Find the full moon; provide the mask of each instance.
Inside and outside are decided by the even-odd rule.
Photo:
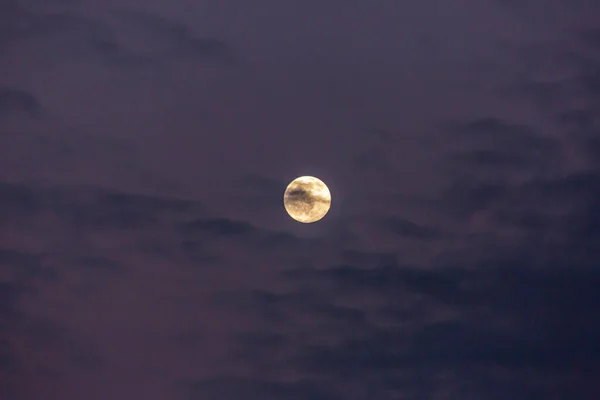
[[[309,176],[301,176],[292,181],[287,187],[284,196],[284,206],[289,215],[295,220],[302,223],[312,223],[318,221],[324,217],[330,209],[331,201],[331,195],[329,190],[325,184],[317,178]]]

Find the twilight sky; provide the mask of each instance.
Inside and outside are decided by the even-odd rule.
[[[600,28],[596,21],[600,6],[596,0],[318,0],[104,0],[0,0],[0,400],[594,400],[600,397]],[[281,200],[287,183],[299,175],[316,175],[328,184],[333,196],[331,212],[317,224],[300,225],[287,216]]]

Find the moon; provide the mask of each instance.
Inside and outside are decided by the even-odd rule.
[[[295,220],[302,223],[312,223],[320,220],[326,215],[330,208],[331,202],[331,194],[326,184],[317,178],[310,176],[302,176],[293,180],[286,188],[283,199],[285,208],[289,215]]]

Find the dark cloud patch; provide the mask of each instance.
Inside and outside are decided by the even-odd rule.
[[[98,163],[102,164],[107,174],[115,170],[122,175],[137,173],[137,179],[144,179],[143,173],[137,165],[137,158],[136,153],[128,142],[109,135],[88,133],[85,129],[66,128],[52,122],[53,116],[42,121],[45,126],[42,130],[34,129],[23,129],[16,126],[7,127],[0,139],[0,145],[13,150],[2,159],[3,168],[36,172],[42,169],[45,173],[62,173],[76,169],[82,171],[97,167]],[[38,162],[39,158],[45,160],[42,167]]]
[[[206,208],[198,201],[146,195],[112,192],[99,193],[98,201],[109,207],[129,210],[133,211],[166,213],[170,213],[182,215],[203,212]]]
[[[40,257],[36,255],[12,249],[6,249],[0,248],[0,265],[4,268],[10,267],[17,270],[30,273],[36,270],[40,265]]]
[[[125,266],[120,263],[103,256],[82,256],[80,257],[69,258],[63,262],[66,264],[71,265],[75,267],[88,268],[95,270],[98,270],[110,272],[121,272],[125,270]]]
[[[566,265],[532,268],[522,254],[515,254],[513,259],[521,261],[513,266],[495,258],[494,265],[484,261],[471,267],[436,268],[428,270],[398,266],[382,266],[374,269],[351,266],[336,267],[326,270],[303,270],[287,275],[292,283],[307,285],[318,291],[309,296],[264,292],[258,293],[260,300],[255,306],[266,312],[265,316],[271,323],[281,321],[288,326],[300,309],[312,316],[314,327],[306,332],[307,343],[287,343],[295,349],[293,366],[304,373],[316,374],[324,379],[323,386],[342,391],[337,385],[340,379],[355,383],[362,388],[369,387],[387,396],[401,395],[409,397],[412,392],[432,397],[454,390],[459,398],[475,399],[490,396],[503,399],[530,394],[530,398],[541,399],[555,391],[562,393],[582,393],[565,378],[574,374],[585,374],[600,367],[600,347],[595,339],[600,332],[600,320],[597,315],[600,304],[595,295],[595,288],[600,282],[597,269]],[[328,313],[333,304],[350,301],[356,297],[379,299],[379,305],[372,309],[361,307],[356,316],[371,323],[358,330],[359,323],[354,319],[352,330],[344,329],[344,319],[337,319],[337,312]],[[338,326],[337,345],[325,339],[323,327],[319,320]],[[468,384],[475,370],[489,384],[473,385]],[[437,376],[452,374],[452,380],[438,381]],[[504,378],[514,382],[505,391]],[[383,316],[388,323],[377,324]],[[416,379],[403,380],[406,375]],[[523,377],[526,370],[531,378]]]
[[[117,18],[130,26],[137,26],[152,37],[153,49],[147,49],[160,58],[173,59],[187,58],[207,62],[211,62],[226,65],[230,65],[238,61],[234,50],[231,45],[219,39],[212,37],[199,37],[185,24],[160,15],[134,10],[118,10],[113,13]]]
[[[76,185],[50,186],[2,183],[0,187],[0,203],[3,207],[1,216],[5,222],[19,223],[21,227],[31,226],[32,221],[50,216],[55,218],[81,240],[85,240],[86,234],[94,232],[137,232],[134,239],[137,249],[148,255],[152,254],[171,261],[185,260],[196,266],[220,264],[224,259],[213,246],[221,240],[231,240],[248,250],[278,247],[289,248],[298,244],[302,240],[290,233],[261,228],[248,222],[225,218],[211,217],[205,206],[199,201],[153,195],[134,194],[88,186]],[[113,263],[111,259],[90,258],[82,255],[83,258],[64,260],[60,262],[78,263],[83,267],[118,271],[123,267]],[[174,238],[165,239],[165,232],[173,232],[179,235]]]
[[[258,231],[252,224],[242,221],[236,221],[224,218],[215,218],[213,219],[200,219],[188,222],[182,225],[181,229],[184,234],[189,235],[203,234],[206,235],[214,235],[224,237],[249,236]]]
[[[360,310],[333,304],[328,304],[323,301],[327,294],[312,291],[306,292],[302,291],[298,292],[282,293],[277,294],[262,291],[264,292],[254,292],[254,301],[258,303],[259,307],[266,310],[269,315],[280,315],[283,321],[289,322],[300,315],[307,313],[316,318],[327,321],[334,321],[338,323],[347,323],[349,327],[353,325],[355,329],[365,322],[365,314]]]
[[[527,147],[534,148],[544,145],[545,141],[537,135],[533,129],[525,125],[513,124],[494,117],[478,118],[466,123],[455,123],[448,126],[450,131],[467,137],[472,140],[485,143],[500,144],[508,146],[513,145],[526,145]]]
[[[179,246],[174,242],[167,241],[161,238],[154,238],[140,238],[136,240],[135,248],[143,254],[150,255],[162,260],[175,260],[179,253]]]
[[[34,213],[38,212],[43,208],[43,204],[41,200],[33,189],[27,186],[12,183],[0,182],[0,215],[2,215],[4,219],[11,217],[16,213],[20,215],[24,215],[28,213]]]
[[[237,220],[225,218],[208,218],[204,217],[176,223],[175,228],[180,235],[186,252],[190,252],[190,247],[195,248],[194,252],[202,246],[210,244],[223,239],[234,241],[238,244],[244,247],[256,250],[277,248],[282,249],[291,248],[302,242],[308,243],[312,241],[307,239],[302,239],[288,232],[272,230],[256,226],[246,221]],[[213,258],[212,253],[207,256]],[[203,243],[199,246],[197,243]]]
[[[237,344],[236,349],[232,351],[232,357],[238,360],[252,361],[253,365],[257,365],[264,371],[276,370],[282,366],[276,366],[277,354],[285,354],[285,350],[290,341],[286,334],[277,332],[260,331],[258,332],[243,332],[234,334],[233,339]]]
[[[107,209],[81,207],[77,209],[63,210],[59,211],[59,216],[75,227],[92,230],[127,230],[129,229],[140,230],[156,228],[161,224],[158,216],[136,211],[115,210]]]
[[[30,115],[36,115],[40,113],[42,109],[42,107],[38,99],[33,95],[24,91],[7,87],[0,87],[0,116],[9,114],[15,112],[24,112]]]
[[[2,321],[3,325],[7,323],[7,319],[8,320],[15,318],[18,314],[16,310],[16,305],[19,298],[24,292],[25,288],[21,285],[13,283],[5,282],[0,282],[0,314],[2,317]]]
[[[562,79],[543,83],[530,80],[523,83],[527,93],[532,88],[534,97],[553,98],[551,102],[537,102],[542,111],[555,122],[553,138],[531,127],[491,117],[475,119],[471,122],[450,124],[449,130],[462,139],[462,146],[469,149],[451,153],[441,162],[450,183],[439,206],[461,217],[470,217],[474,215],[485,222],[479,224],[479,228],[496,233],[505,228],[514,228],[524,233],[536,235],[536,240],[550,241],[562,248],[566,246],[591,248],[596,224],[594,215],[596,192],[598,188],[598,150],[597,142],[598,115],[594,100],[595,78],[598,62],[588,58],[571,57],[565,60],[570,67]],[[573,158],[581,166],[573,169]],[[586,237],[576,231],[590,233]],[[580,50],[573,50],[576,55]]]
[[[489,150],[476,150],[456,155],[456,161],[462,164],[466,168],[489,168],[493,169],[504,168],[521,168],[529,166],[532,160],[523,155],[507,153],[488,149]]]
[[[236,338],[244,345],[253,348],[260,348],[263,350],[270,348],[280,347],[284,345],[287,341],[286,335],[280,333],[266,332],[245,332],[235,334]]]
[[[596,122],[597,116],[592,109],[573,109],[569,110],[566,110],[558,113],[557,118],[558,123],[562,126],[573,127],[587,131],[593,128]]]
[[[480,118],[466,123],[451,123],[448,129],[455,134],[463,149],[456,152],[443,162],[446,169],[450,166],[454,166],[454,172],[463,175],[478,177],[487,180],[491,177],[504,177],[527,171],[532,171],[538,173],[546,173],[552,171],[560,157],[559,146],[552,137],[542,135],[534,129],[526,125],[510,123],[497,118]]]
[[[600,96],[600,60],[599,60],[595,62],[594,61],[593,65],[587,68],[582,68],[583,70],[581,74],[577,79],[577,80],[584,92],[584,95],[590,96],[590,98],[594,99],[598,99]]]
[[[510,191],[510,187],[503,183],[483,182],[473,182],[469,180],[455,181],[445,192],[443,196],[442,206],[454,213],[460,216],[466,216],[478,211],[487,209],[493,204],[503,199]]]
[[[22,306],[22,302],[36,293],[31,283],[43,277],[40,273],[41,269],[38,256],[10,248],[1,248],[0,253],[0,379],[0,396],[7,398],[19,398],[22,383],[20,374],[23,369],[23,361],[21,352],[14,347],[14,337],[24,338],[28,337],[21,327],[29,320],[26,310]]]
[[[115,260],[83,245],[95,234],[102,233],[127,234],[131,236],[134,248],[145,255],[150,255],[172,262],[180,262],[184,265],[199,267],[208,267],[222,264],[228,257],[220,250],[223,243],[232,243],[248,252],[276,247],[282,250],[295,248],[300,244],[310,244],[311,240],[299,238],[291,233],[266,229],[244,221],[212,216],[200,201],[160,196],[129,193],[89,186],[77,185],[48,186],[18,183],[2,183],[0,187],[1,220],[23,228],[35,229],[35,221],[41,221],[49,217],[53,219],[84,247],[80,250],[71,252],[64,257],[59,254],[53,260],[52,267],[58,269],[65,265],[85,269],[118,272],[127,268]]]
[[[153,60],[143,55],[138,54],[125,47],[110,26],[100,19],[91,18],[73,11],[74,4],[67,2],[57,2],[40,4],[35,2],[26,3],[15,1],[4,1],[0,7],[2,18],[0,32],[0,51],[7,53],[18,47],[30,46],[38,53],[46,55],[46,61],[49,57],[76,58],[95,58],[108,65],[127,66],[142,66],[147,65]],[[42,43],[41,50],[36,46]]]
[[[249,291],[221,292],[215,294],[214,299],[217,304],[224,305],[230,307],[241,307],[246,310],[257,312],[268,321],[275,324],[291,322],[289,310],[284,305],[301,305],[305,297],[302,293],[278,293],[262,290],[251,290]],[[303,305],[307,307],[310,305]]]
[[[404,267],[400,268],[393,264],[379,266],[375,268],[360,268],[350,265],[339,266],[320,271],[307,269],[292,271],[286,274],[290,279],[307,279],[311,280],[316,278],[325,280],[345,293],[360,292],[378,293],[384,295],[391,295],[404,292],[412,286],[417,286],[421,289],[422,293],[431,292],[438,294],[446,293],[450,297],[455,293],[458,279],[456,275],[463,273],[459,270],[450,269],[431,271],[418,268]]]
[[[96,55],[108,65],[119,67],[145,67],[153,64],[157,61],[149,56],[141,54],[137,54],[120,43],[116,39],[108,37],[89,37],[84,43],[85,47],[93,54]]]
[[[303,367],[323,374],[334,375],[336,380],[361,381],[364,385],[391,397],[395,395],[410,399],[427,398],[453,398],[457,397],[469,399],[488,398],[507,399],[514,395],[535,399],[544,399],[555,393],[575,392],[584,395],[585,391],[564,386],[569,380],[556,375],[555,381],[539,382],[547,379],[548,375],[539,369],[553,369],[553,348],[540,347],[533,338],[524,340],[521,336],[489,329],[451,322],[428,326],[415,332],[389,331],[375,332],[366,339],[349,341],[334,347],[316,347],[306,350],[299,356]],[[532,367],[536,369],[536,374],[527,373]],[[442,397],[448,392],[453,393],[452,397]],[[506,379],[510,381],[510,385],[505,384]],[[442,375],[448,379],[439,379]],[[404,379],[408,375],[412,379]]]
[[[90,33],[106,33],[105,27],[94,20],[71,12],[61,7],[39,8],[33,4],[26,6],[22,4],[17,5],[15,1],[11,9],[13,10],[14,26],[20,28],[13,31],[16,35],[22,38],[26,38],[34,36],[42,36],[50,34],[58,34],[74,30],[79,30]]]
[[[7,218],[16,211],[23,217],[44,213],[51,213],[66,222],[76,227],[90,229],[146,229],[159,227],[163,218],[174,219],[187,217],[204,213],[205,207],[198,201],[147,195],[133,194],[81,186],[48,186],[2,183],[0,187],[0,199]]]
[[[184,255],[190,263],[191,262],[194,266],[212,266],[220,264],[223,260],[223,256],[209,247],[205,242],[196,240],[183,240],[181,244],[181,249]]]
[[[183,23],[171,20],[158,14],[128,9],[114,10],[115,16],[124,20],[141,25],[145,29],[158,36],[167,38],[168,40],[175,41],[182,38],[187,39],[192,36],[191,31],[188,26]]]
[[[419,240],[432,240],[440,238],[442,234],[438,229],[420,225],[412,221],[399,217],[384,217],[386,218],[381,218],[377,221],[377,225],[382,229],[388,233],[397,236]]]
[[[593,200],[596,192],[600,187],[600,171],[590,170],[586,170],[581,172],[565,173],[564,175],[551,178],[538,178],[530,180],[523,184],[523,188],[529,195],[541,198],[557,198],[564,203],[570,199],[573,200],[587,202]]]
[[[443,201],[439,206],[462,218],[478,214],[485,216],[486,224],[485,229],[492,232],[502,228],[513,228],[525,233],[535,234],[539,238],[545,237],[558,245],[565,246],[585,245],[597,240],[597,194],[600,189],[600,178],[596,170],[581,171],[553,176],[538,175],[519,183],[501,182],[481,182],[475,179],[458,181],[445,192]]]
[[[325,331],[349,330],[362,330],[367,324],[366,314],[363,310],[349,305],[337,304],[332,296],[316,288],[313,281],[306,285],[302,285],[297,281],[301,288],[283,292],[273,292],[266,290],[243,290],[231,292],[220,292],[214,295],[214,299],[217,304],[228,307],[234,307],[245,310],[249,315],[254,314],[268,322],[268,327],[275,330],[269,333],[278,333],[284,331],[290,334],[290,330],[300,332],[305,331],[307,319]],[[244,353],[248,350],[242,346]],[[254,332],[258,334],[262,332]]]
[[[543,114],[550,115],[553,120],[557,122],[557,127],[562,137],[568,141],[571,146],[576,146],[578,153],[577,157],[586,158],[597,168],[599,166],[598,139],[600,99],[600,65],[599,50],[597,42],[598,30],[584,28],[578,30],[564,42],[558,43],[548,57],[537,59],[528,74],[531,78],[524,81],[520,84],[525,97],[533,99]],[[549,59],[555,60],[559,55],[563,66],[561,74],[549,79],[539,78],[545,74]]]
[[[600,273],[594,268],[568,265],[553,265],[538,269],[528,266],[532,263],[526,257],[534,255],[520,252],[507,261],[493,257],[482,260],[471,268],[441,267],[427,270],[415,267],[383,266],[373,269],[364,269],[352,266],[342,266],[320,271],[300,271],[289,276],[295,279],[309,279],[324,280],[337,290],[346,293],[366,292],[391,299],[396,295],[412,293],[424,295],[441,305],[458,306],[466,310],[475,310],[481,306],[495,312],[506,313],[525,322],[534,316],[535,312],[545,307],[568,319],[573,317],[572,312],[598,309],[600,303],[593,300],[593,288],[599,283]],[[512,260],[515,265],[506,264]]]
[[[383,253],[379,252],[373,252],[356,250],[352,249],[353,250],[343,250],[341,256],[341,261],[345,264],[364,265],[368,267],[373,267],[381,265],[397,265],[398,256],[396,253],[390,252]]]
[[[4,280],[8,282],[28,282],[34,280],[48,280],[56,275],[56,270],[50,266],[44,265],[44,256],[40,254],[34,254],[29,252],[7,248],[0,248],[0,280]]]
[[[184,57],[198,59],[204,61],[217,61],[223,64],[229,65],[234,63],[236,60],[228,43],[222,40],[214,38],[192,38],[177,44],[168,53],[169,56]]]
[[[232,400],[242,398],[249,400],[335,400],[341,398],[330,393],[325,389],[318,388],[309,382],[294,382],[288,383],[245,379],[233,377],[229,378],[228,377],[204,381],[194,382],[189,384],[189,400],[196,400],[210,398],[224,400]]]
[[[60,47],[64,56],[71,57],[97,57],[100,61],[109,65],[120,66],[147,66],[155,61],[151,57],[138,53],[127,47],[120,39],[117,34],[106,22],[67,12],[52,14],[44,14],[40,19],[37,32],[31,32],[38,36],[52,37],[49,35],[54,35],[55,40],[59,41],[64,45]],[[65,47],[64,43],[70,45]]]

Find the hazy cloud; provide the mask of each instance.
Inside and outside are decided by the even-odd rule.
[[[35,115],[41,112],[42,108],[40,103],[36,97],[29,93],[19,90],[7,87],[0,87],[0,115],[5,115],[17,111],[25,112],[30,115]]]
[[[209,398],[217,398],[225,400],[232,400],[242,398],[249,400],[336,400],[340,397],[328,394],[326,390],[315,388],[310,382],[290,383],[281,383],[239,378],[231,377],[233,378],[223,378],[207,381],[197,382],[190,384],[190,400]]]
[[[170,58],[189,58],[204,61],[215,62],[219,64],[229,65],[237,61],[234,49],[229,43],[214,37],[204,37],[198,36],[185,24],[160,15],[141,11],[128,9],[129,10],[115,10],[114,15],[129,26],[136,26],[151,37],[152,47],[147,49],[153,56]]]
[[[388,233],[402,237],[423,240],[431,240],[439,238],[442,234],[437,229],[430,227],[422,226],[416,223],[403,218],[387,216],[388,217],[382,218],[377,222],[379,226]]]

